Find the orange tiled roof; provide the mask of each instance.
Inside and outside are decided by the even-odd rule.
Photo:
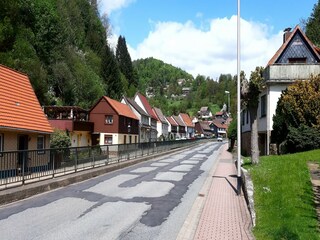
[[[110,98],[106,96],[104,96],[105,100],[110,104],[119,115],[131,118],[138,120],[140,120],[139,119],[133,112],[128,105],[122,103]]]
[[[166,118],[171,125],[174,126],[178,126],[178,125],[175,121],[171,116],[170,116],[166,117]]]
[[[180,115],[182,119],[188,128],[189,127],[194,127],[194,125],[191,120],[188,114],[186,113],[180,113]]]
[[[0,128],[14,129],[28,131],[32,131],[46,133],[52,133],[53,131],[49,122],[41,108],[41,107],[29,80],[28,76],[13,70],[0,64]]]

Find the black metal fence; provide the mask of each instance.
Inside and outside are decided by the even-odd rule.
[[[191,140],[170,141],[156,142],[151,142],[131,144],[105,145],[69,148],[34,150],[27,150],[0,152],[0,190],[46,179],[57,177],[62,175],[69,174],[84,170],[103,166],[157,153],[168,151],[175,148],[178,148],[192,144],[199,140]]]

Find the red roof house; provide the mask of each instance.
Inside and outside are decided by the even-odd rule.
[[[50,139],[50,135],[53,131],[42,109],[29,80],[28,76],[0,64],[0,155],[2,163],[0,171],[8,171],[12,176],[16,174],[21,174],[22,170],[25,172],[32,172],[35,167],[47,165],[50,160],[48,152],[43,149],[49,148]],[[16,150],[37,150],[30,153],[27,152],[18,154],[6,154],[5,151],[14,151]]]
[[[43,148],[49,148],[49,136],[53,131],[49,122],[42,109],[29,80],[28,76],[24,74],[4,66],[0,64],[0,152],[3,151],[21,150]]]
[[[90,121],[94,123],[94,131],[92,135],[92,145],[98,145],[117,144],[136,143],[138,142],[139,124],[139,119],[133,112],[128,105],[119,102],[106,96],[102,96],[97,102],[91,109],[89,113]]]

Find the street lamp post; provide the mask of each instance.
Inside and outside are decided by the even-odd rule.
[[[238,8],[237,15],[237,175],[238,181],[237,192],[239,196],[241,193],[241,128],[241,124],[240,120],[241,116],[240,97],[240,69],[240,0],[237,0],[237,10]]]
[[[230,115],[230,92],[229,91],[225,91],[225,92],[228,96],[228,111],[227,111]]]

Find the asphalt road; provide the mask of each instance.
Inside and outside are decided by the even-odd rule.
[[[0,207],[0,238],[6,240],[32,240],[43,240],[92,239],[96,240],[123,239],[176,239],[179,232],[212,166],[217,159],[218,151],[222,144],[210,142],[174,154],[161,157],[88,180],[18,202]]]

